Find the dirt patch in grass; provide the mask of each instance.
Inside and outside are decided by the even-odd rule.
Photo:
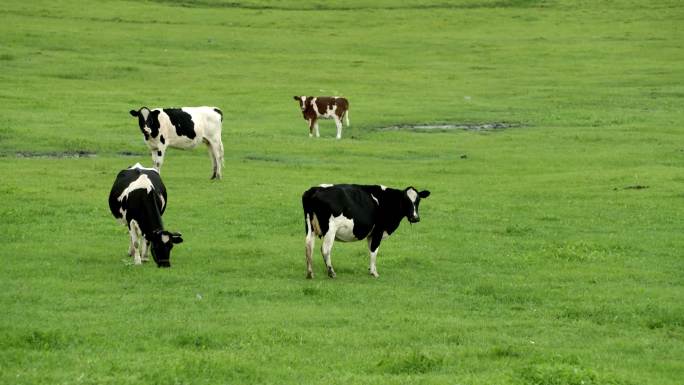
[[[379,128],[381,130],[394,131],[403,130],[421,132],[440,132],[456,130],[475,131],[496,131],[511,128],[516,128],[523,127],[522,123],[502,122],[483,122],[479,123],[441,123],[419,124],[401,124]]]
[[[16,158],[92,158],[98,155],[94,152],[83,150],[78,150],[76,151],[47,151],[43,152],[37,151],[20,151],[15,153]]]

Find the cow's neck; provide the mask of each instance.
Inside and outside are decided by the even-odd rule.
[[[163,230],[163,224],[160,212],[158,208],[158,204],[156,194],[157,194],[154,190],[148,194],[148,199],[147,204],[144,204],[140,209],[142,213],[141,219],[139,225],[142,233],[147,240],[151,241],[153,233],[158,230]]]
[[[386,188],[382,193],[382,198],[379,202],[379,206],[381,215],[381,221],[384,232],[385,231],[389,234],[393,233],[398,227],[404,217],[403,196],[403,191],[390,188]]]

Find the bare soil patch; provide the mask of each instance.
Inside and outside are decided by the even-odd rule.
[[[439,132],[455,130],[476,131],[493,131],[502,130],[510,128],[516,128],[523,127],[522,123],[504,122],[483,122],[479,123],[441,123],[419,124],[400,124],[381,128],[381,130],[403,130],[423,132]]]

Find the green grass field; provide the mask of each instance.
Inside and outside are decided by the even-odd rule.
[[[0,13],[0,384],[445,384],[630,385],[684,383],[684,31],[684,5],[680,1],[458,0],[243,1],[4,1]],[[225,172],[223,181],[213,183],[207,150],[169,150],[162,172],[169,196],[165,227],[183,233],[185,242],[173,249],[171,269],[130,265],[127,230],[112,218],[106,200],[116,172],[137,162],[152,165],[137,124],[127,111],[141,107],[215,105],[224,109]],[[306,280],[301,193],[314,184],[348,182],[429,189],[433,194],[421,204],[421,224],[404,224],[379,248],[377,280],[369,277],[366,243],[336,243],[332,253],[337,279],[327,279],[317,240],[313,280]],[[351,125],[337,142],[332,121],[321,122],[321,139],[311,139],[292,95],[335,94],[349,97]],[[393,125],[506,122],[515,126],[504,130],[386,130]]]

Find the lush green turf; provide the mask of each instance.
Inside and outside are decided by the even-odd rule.
[[[684,130],[684,29],[684,8],[679,1],[381,1],[359,0],[341,2],[257,1],[58,2],[10,0],[0,10],[0,296],[0,384],[554,384],[680,384],[684,375],[684,236]],[[116,172],[136,162],[151,163],[130,110],[142,106],[219,105],[224,111],[225,178],[213,184],[207,151],[169,151],[162,174],[170,194],[165,226],[184,233],[185,242],[174,249],[171,269],[131,266],[125,229],[111,217],[106,200]],[[304,233],[300,195],[309,186],[326,182],[378,183],[433,191],[421,205],[421,224],[405,224],[381,246],[378,262],[379,280],[368,277],[365,243],[335,244],[332,258],[339,278],[329,280],[317,252],[314,281],[305,280]],[[333,122],[322,122],[320,139],[312,140],[292,98],[295,94],[340,94],[350,98],[352,126],[335,142]],[[386,126],[412,123],[505,121],[523,126],[495,132],[382,130]],[[76,151],[97,153],[89,158],[47,157]]]

